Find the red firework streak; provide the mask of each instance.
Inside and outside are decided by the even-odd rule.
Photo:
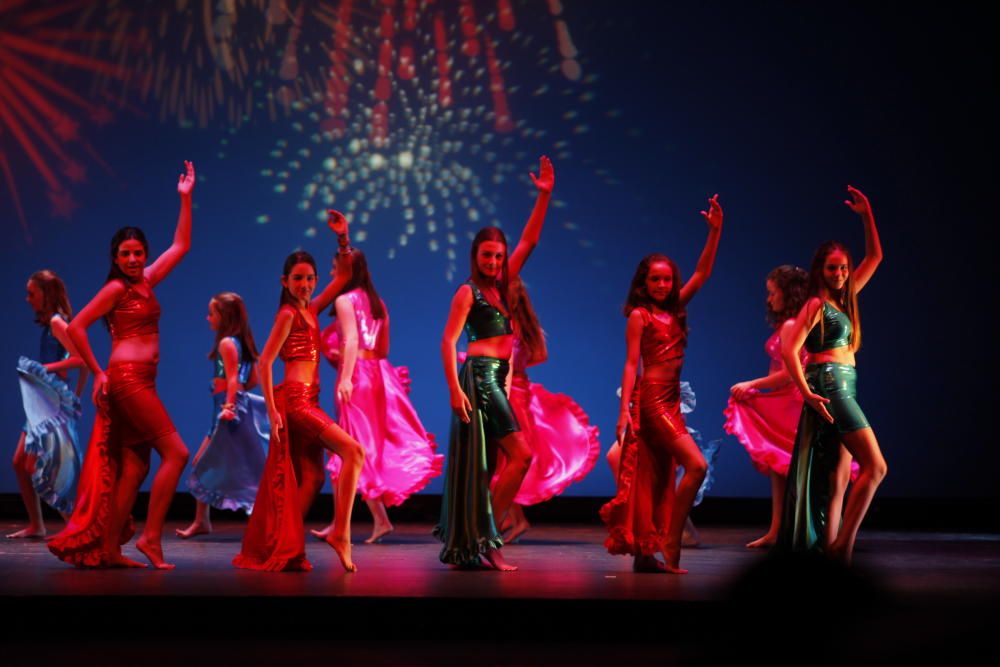
[[[327,109],[329,117],[324,120],[322,126],[324,131],[332,133],[334,137],[341,138],[347,129],[344,114],[348,101],[350,86],[350,78],[347,64],[351,38],[350,24],[353,0],[343,0],[338,8],[336,24],[334,30],[334,42],[331,54],[331,74],[327,80]]]
[[[86,168],[69,154],[69,144],[75,144],[101,165],[107,168],[93,149],[78,133],[81,121],[102,125],[111,121],[111,113],[74,92],[46,70],[55,66],[64,66],[124,81],[128,72],[114,64],[70,50],[64,45],[93,43],[108,39],[107,35],[59,26],[57,21],[87,5],[87,0],[59,3],[39,8],[28,7],[26,0],[9,0],[0,5],[0,97],[5,101],[0,107],[0,168],[13,201],[26,241],[30,244],[31,238],[9,158],[13,149],[22,152],[45,182],[54,215],[68,217],[77,206],[64,184],[85,181]],[[8,138],[14,139],[12,148]]]

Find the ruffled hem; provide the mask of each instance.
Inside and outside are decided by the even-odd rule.
[[[106,567],[109,563],[110,556],[103,548],[103,542],[110,520],[114,481],[110,462],[109,443],[111,428],[110,421],[104,409],[99,409],[93,437],[87,452],[76,511],[65,529],[48,541],[47,547],[58,558],[79,567]],[[124,528],[122,537],[127,541],[132,524],[130,519]]]
[[[477,539],[475,546],[467,547],[461,547],[443,548],[439,556],[440,561],[444,563],[459,566],[475,565],[479,563],[480,556],[491,550],[499,549],[503,547],[502,537],[498,536],[492,538],[482,537]],[[439,525],[432,530],[433,536],[443,542],[446,542],[445,530]]]
[[[585,478],[593,468],[600,454],[601,447],[598,427],[591,425],[587,413],[567,394],[549,392],[551,397],[558,400],[562,407],[566,408],[586,431],[588,435],[589,446],[586,459],[574,474],[560,481],[549,488],[536,490],[535,494],[519,492],[515,500],[519,504],[527,506],[537,504],[548,500],[560,494],[571,485]],[[544,387],[537,383],[529,383],[529,391],[533,393],[536,387]]]
[[[608,552],[613,555],[652,555],[665,550],[666,536],[661,533],[642,539],[637,544],[631,531],[619,526],[611,529],[604,545]]]
[[[732,398],[723,412],[726,419],[723,426],[725,432],[737,438],[737,439],[747,452],[755,469],[762,474],[767,475],[773,473],[783,477],[787,477],[791,453],[775,447],[763,449],[749,439],[744,431],[736,428],[733,422],[736,418]]]
[[[223,493],[215,490],[204,487],[197,478],[196,474],[192,471],[188,477],[187,484],[189,492],[195,499],[212,507],[221,510],[242,511],[249,515],[252,513],[254,503],[230,497]]]
[[[232,565],[238,568],[251,570],[276,572],[283,571],[296,571],[307,572],[312,570],[313,567],[306,557],[284,558],[277,558],[273,557],[263,562],[248,556],[239,554],[232,559]]]
[[[401,505],[407,500],[409,496],[419,492],[428,486],[432,479],[443,474],[444,462],[444,456],[439,454],[433,454],[430,463],[430,467],[423,477],[419,478],[408,488],[402,491],[390,489],[382,485],[367,485],[363,487],[359,485],[358,492],[364,500],[381,500],[386,507],[393,507]],[[432,451],[436,451],[436,444],[431,434],[427,434],[430,439],[430,444]],[[336,474],[331,473],[331,480],[336,482]]]
[[[46,370],[39,362],[21,356],[18,361],[17,370],[19,374],[45,386],[56,394],[59,404],[57,413],[34,424],[26,423],[24,451],[37,459],[32,476],[32,485],[41,500],[61,513],[68,514],[73,511],[79,468],[80,455],[76,434],[77,423],[82,413],[80,399],[59,376]],[[73,484],[56,489],[56,480],[62,470],[73,468]],[[55,457],[50,449],[54,438],[56,447],[67,455],[68,460],[62,460],[63,456]],[[62,447],[59,443],[68,443],[69,447]],[[22,392],[26,390],[22,385]]]

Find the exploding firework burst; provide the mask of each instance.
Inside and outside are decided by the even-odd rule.
[[[511,111],[511,96],[520,90],[523,97],[546,95],[557,86],[552,82],[528,92],[507,83],[514,64],[502,56],[505,51],[534,52],[531,67],[582,91],[587,83],[557,2],[548,2],[549,18],[557,48],[516,26],[513,6],[506,0],[487,3],[394,1],[360,2],[299,4],[293,24],[304,26],[288,43],[283,59],[294,64],[296,77],[277,91],[273,104],[299,115],[292,124],[293,134],[276,141],[270,155],[280,166],[263,170],[261,175],[274,181],[274,192],[298,195],[298,208],[322,218],[327,207],[343,208],[361,227],[354,237],[363,244],[370,232],[364,227],[391,216],[403,220],[387,252],[390,258],[421,236],[431,252],[441,252],[446,258],[445,276],[451,281],[456,270],[456,247],[470,230],[486,224],[497,225],[495,191],[516,173],[528,183],[525,174],[537,151],[546,132],[533,129]],[[323,78],[302,72],[308,62],[313,73],[316,66],[302,56],[319,26],[326,26]],[[568,140],[545,138],[557,159],[569,157]],[[577,121],[566,132],[586,132],[586,125]]]
[[[53,214],[68,218],[77,206],[67,186],[86,181],[86,158],[107,167],[81,133],[81,125],[105,125],[113,116],[106,106],[96,103],[64,81],[56,70],[69,69],[121,82],[126,73],[112,62],[81,53],[107,40],[106,35],[81,28],[75,17],[85,2],[28,3],[24,0],[11,0],[0,5],[0,98],[0,167],[26,240],[32,241],[14,173],[23,173],[15,164],[25,157],[35,172],[45,183]]]

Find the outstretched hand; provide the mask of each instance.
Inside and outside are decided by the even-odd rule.
[[[543,155],[540,159],[539,173],[537,177],[533,172],[529,172],[532,181],[538,190],[545,193],[551,193],[554,186],[554,170],[551,162],[548,157]]]
[[[184,161],[186,172],[180,175],[177,186],[177,192],[183,197],[189,197],[193,190],[196,180],[194,164],[190,161]]]
[[[851,210],[860,215],[871,215],[871,207],[868,198],[859,190],[848,184],[847,189],[851,199],[843,201]]]
[[[709,209],[706,213],[703,209],[700,213],[706,221],[712,230],[720,229],[723,221],[723,211],[718,199],[719,195],[716,194],[708,200],[709,204]]]
[[[329,228],[338,235],[347,234],[349,226],[347,219],[342,212],[332,209],[327,209],[328,217],[327,223]]]

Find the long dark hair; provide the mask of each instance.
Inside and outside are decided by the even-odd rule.
[[[524,347],[529,351],[529,363],[539,363],[547,358],[547,348],[544,331],[541,327],[534,309],[522,280],[518,277],[510,284],[510,306],[517,328],[517,334]]]
[[[127,226],[119,229],[113,236],[110,243],[110,268],[106,279],[105,284],[114,280],[121,280],[127,286],[131,284],[130,280],[119,267],[116,261],[120,245],[127,240],[136,240],[140,242],[143,248],[148,262],[149,252],[148,242],[143,231],[137,227]],[[110,320],[107,313],[103,318],[106,327],[110,332]]]
[[[824,243],[819,247],[814,255],[809,272],[808,297],[820,297],[824,288],[826,289],[839,309],[843,311],[851,322],[852,330],[850,343],[852,351],[857,351],[861,344],[861,325],[854,277],[855,267],[851,253],[846,246],[839,242],[830,240]],[[827,257],[836,250],[846,254],[848,265],[848,278],[843,288],[838,292],[829,289],[824,279],[823,270]],[[821,339],[824,334],[824,321],[821,313],[819,323],[821,330]]]
[[[643,307],[651,311],[652,305],[674,316],[683,330],[687,331],[686,320],[686,309],[681,306],[680,299],[681,275],[675,262],[667,256],[659,253],[652,253],[643,258],[639,263],[633,276],[625,304],[623,308],[623,313],[627,318],[635,308]],[[646,279],[649,273],[651,265],[657,262],[664,262],[670,267],[672,274],[672,284],[670,292],[662,302],[655,302],[649,294],[646,288]]]
[[[306,263],[310,265],[315,273],[318,273],[315,261],[311,254],[305,251],[296,251],[287,256],[283,266],[282,276],[287,279],[295,265],[302,263]],[[297,301],[290,293],[283,284],[279,302],[279,308],[284,305],[297,306]]]
[[[42,309],[36,312],[35,322],[42,326],[49,326],[52,316],[59,314],[67,323],[72,315],[72,310],[65,285],[61,278],[54,272],[46,269],[35,272],[28,278],[43,295]]]
[[[348,282],[338,294],[343,294],[355,289],[362,289],[367,295],[372,315],[376,320],[386,318],[386,312],[382,301],[373,283],[364,253],[359,248],[352,248],[350,252],[351,259],[352,275]],[[336,308],[334,304],[330,311],[330,316],[336,316]]]
[[[238,339],[241,345],[241,361],[253,363],[259,356],[252,333],[244,301],[236,292],[222,292],[213,296],[210,303],[214,305],[220,317],[220,322],[213,347],[208,358],[214,360],[218,357],[218,347],[223,338],[234,337]]]
[[[142,245],[148,261],[149,253],[149,248],[148,243],[143,231],[137,227],[127,226],[119,229],[113,236],[110,243],[110,267],[109,272],[106,278],[105,284],[115,279],[119,279],[125,281],[127,285],[130,282],[127,276],[122,272],[117,263],[117,258],[119,247],[124,241],[131,240],[138,240]]]
[[[505,249],[503,264],[499,280],[494,281],[504,304],[493,304],[496,306],[503,305],[505,309],[509,309],[509,260],[507,251],[508,245],[506,237],[502,230],[497,227],[484,227],[478,231],[473,240],[470,253],[470,279],[474,282],[481,285],[489,285],[489,279],[481,273],[478,267],[477,254],[482,243],[489,241],[495,241],[503,244]]]
[[[808,289],[809,275],[803,268],[785,264],[772,269],[765,279],[773,282],[775,286],[781,293],[784,307],[780,312],[772,310],[770,306],[767,307],[766,320],[771,327],[776,329],[789,319],[796,316],[808,298]]]

